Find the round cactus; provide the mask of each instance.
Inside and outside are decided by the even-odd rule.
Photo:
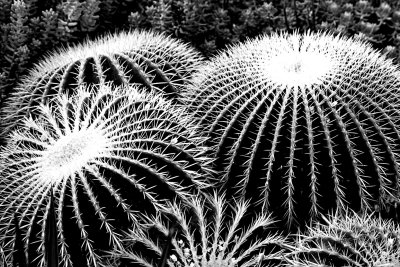
[[[277,263],[282,261],[283,251],[287,248],[286,239],[278,234],[265,234],[267,230],[274,222],[269,215],[263,214],[256,216],[251,216],[248,212],[248,202],[237,202],[231,210],[223,195],[219,196],[215,194],[206,198],[194,197],[190,198],[186,206],[179,205],[175,203],[169,203],[163,214],[155,217],[149,217],[147,225],[143,231],[133,230],[127,234],[126,243],[123,250],[116,250],[111,253],[114,261],[126,259],[129,264],[135,263],[139,266],[201,267],[205,267],[264,266],[268,263]],[[154,253],[147,257],[133,245],[138,243],[143,245]],[[239,227],[241,221],[250,216],[253,220],[243,228]],[[164,214],[169,214],[169,222],[164,219]],[[165,265],[158,264],[165,261]],[[261,239],[260,232],[264,233]]]
[[[187,45],[162,34],[135,30],[127,33],[123,32],[118,34],[105,36],[96,40],[87,42],[55,52],[36,65],[16,88],[4,107],[2,127],[14,125],[16,120],[22,118],[28,112],[32,111],[40,103],[44,103],[50,98],[65,93],[71,93],[77,85],[86,84],[99,84],[112,81],[115,85],[139,84],[151,91],[158,91],[170,99],[175,99],[181,88],[201,62],[202,58],[199,53]]]
[[[196,129],[183,109],[154,94],[141,92],[134,85],[127,88],[113,88],[103,85],[92,89],[82,87],[69,97],[63,94],[55,98],[51,103],[37,107],[38,116],[33,120],[31,116],[26,118],[23,125],[12,132],[7,140],[7,144],[0,153],[0,246],[11,256],[14,227],[13,220],[14,214],[18,214],[28,260],[36,266],[45,266],[45,249],[44,244],[47,213],[49,212],[51,191],[53,192],[58,234],[58,246],[62,266],[99,266],[102,262],[102,250],[121,246],[121,231],[139,222],[141,214],[152,214],[171,199],[186,199],[189,195],[198,193],[206,184],[206,179],[209,175],[207,150],[203,145],[205,139],[196,134]]]
[[[294,247],[294,251],[286,255],[289,264],[286,266],[375,266],[400,266],[400,228],[391,221],[378,218],[373,218],[372,215],[365,215],[360,216],[355,213],[346,212],[343,214],[336,214],[329,216],[329,219],[324,218],[325,223],[316,223],[313,227],[309,227],[307,233],[303,236],[299,236]]]
[[[389,199],[399,199],[400,100],[400,73],[398,68],[365,43],[359,40],[323,33],[287,34],[283,33],[260,37],[234,47],[212,59],[193,77],[193,83],[184,94],[190,109],[198,120],[198,124],[210,138],[210,145],[215,148],[215,168],[220,174],[219,178],[229,198],[249,198],[259,208],[271,211],[290,226],[305,222],[327,212],[332,209],[348,207],[359,210],[385,207]]]

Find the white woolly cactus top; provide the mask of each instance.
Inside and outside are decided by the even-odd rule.
[[[288,38],[287,42],[282,42],[282,39],[274,40],[270,40],[272,47],[267,48],[265,44],[257,44],[263,48],[270,52],[259,51],[261,58],[257,59],[260,61],[260,71],[262,71],[267,79],[276,84],[295,88],[296,87],[310,86],[313,84],[320,84],[332,74],[337,68],[335,60],[332,60],[330,55],[328,55],[333,52],[321,49],[321,47],[330,47],[323,43],[330,41],[323,38],[317,38],[307,35],[300,39],[298,34],[291,37],[293,38]]]
[[[242,76],[248,75],[249,79],[243,82],[243,86],[254,81],[259,85],[288,87],[294,89],[301,87],[310,87],[324,83],[337,83],[342,79],[351,76],[352,70],[358,70],[361,65],[365,64],[365,73],[372,76],[382,71],[398,71],[397,67],[376,52],[371,45],[360,39],[350,39],[342,35],[335,36],[331,34],[322,32],[316,33],[307,32],[303,34],[296,33],[290,34],[286,33],[274,34],[270,36],[261,36],[230,48],[211,60],[207,65],[200,67],[200,71],[196,73],[194,80],[200,83],[209,79],[208,83],[221,82],[218,77],[224,77],[225,90],[229,90],[229,77],[239,71]]]
[[[44,232],[49,205],[50,190],[54,192],[58,232],[58,240],[63,266],[82,265],[81,255],[85,255],[88,266],[97,266],[101,261],[100,250],[109,247],[119,247],[121,242],[119,231],[137,222],[139,214],[153,212],[165,204],[166,200],[177,198],[184,199],[206,185],[211,160],[206,156],[207,149],[203,146],[204,138],[199,135],[190,118],[183,109],[155,94],[142,92],[135,86],[115,88],[106,84],[94,88],[79,87],[72,96],[60,95],[48,104],[38,106],[38,116],[34,119],[28,117],[24,119],[24,124],[13,131],[7,139],[7,144],[0,152],[0,245],[8,254],[12,250],[13,228],[13,217],[16,212],[20,219],[27,253],[38,255],[34,262],[39,266],[44,266]]]
[[[99,93],[81,86],[72,98],[62,95],[52,100],[51,105],[42,105],[38,108],[41,116],[34,120],[30,117],[26,117],[24,125],[12,132],[7,141],[7,146],[2,149],[1,153],[2,159],[6,161],[0,169],[2,174],[10,173],[9,167],[19,164],[32,163],[29,168],[13,170],[12,174],[24,172],[24,176],[32,176],[46,184],[56,184],[75,175],[98,159],[118,156],[131,141],[136,129],[139,134],[137,138],[164,138],[161,132],[174,130],[185,131],[184,135],[194,138],[191,142],[199,142],[200,138],[196,136],[195,126],[189,126],[192,122],[185,120],[184,110],[176,106],[172,107],[171,103],[154,94],[143,94],[136,88],[128,87],[114,88],[108,85],[101,85]],[[148,126],[154,127],[147,134],[140,120],[147,121],[160,119],[164,122],[159,125],[155,122]],[[150,114],[153,109],[172,110],[158,119],[156,114]],[[134,119],[133,125],[128,125],[128,119]],[[179,142],[176,138],[169,141],[173,144]],[[139,107],[135,107],[133,103],[140,103]],[[178,120],[180,125],[174,125]],[[110,112],[114,113],[110,118]],[[134,118],[140,113],[140,117]],[[112,98],[111,102],[108,98]]]
[[[391,198],[399,199],[400,193],[400,97],[400,69],[364,41],[320,32],[316,33],[290,34],[285,33],[262,36],[234,46],[213,58],[194,75],[193,82],[183,93],[189,108],[198,119],[198,124],[210,138],[209,145],[215,148],[216,169],[229,197],[250,198],[263,209],[273,211],[291,226],[336,208],[371,209],[376,206],[385,207]]]

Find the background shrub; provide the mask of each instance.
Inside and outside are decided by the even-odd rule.
[[[358,35],[372,43],[375,48],[381,49],[397,62],[399,61],[400,34],[400,2],[396,0],[369,0],[304,0],[300,1],[288,0],[274,0],[266,2],[261,0],[89,0],[0,0],[0,33],[1,37],[0,48],[0,99],[7,95],[18,80],[45,52],[69,43],[79,42],[86,38],[93,38],[106,32],[112,32],[129,28],[149,28],[166,33],[190,42],[208,56],[231,44],[262,33],[284,30],[291,31],[296,28],[302,31],[306,29],[330,30],[348,35]]]

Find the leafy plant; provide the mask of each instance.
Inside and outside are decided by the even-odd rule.
[[[213,154],[216,158],[215,167],[223,188],[227,190],[227,199],[250,199],[253,206],[273,212],[277,217],[296,229],[312,218],[316,218],[332,209],[349,207],[355,210],[370,210],[387,208],[391,199],[399,199],[399,156],[398,151],[400,142],[399,103],[398,97],[400,85],[399,73],[397,68],[365,42],[331,34],[310,33],[304,34],[274,34],[270,36],[262,36],[233,47],[214,58],[194,76],[193,82],[185,94],[190,111],[198,118],[197,124],[209,138],[209,146],[213,148]]]
[[[210,161],[202,137],[197,134],[196,129],[184,109],[172,104],[153,93],[144,93],[134,86],[114,88],[102,84],[95,88],[80,87],[70,96],[61,94],[48,103],[37,107],[38,116],[25,118],[23,125],[15,129],[7,140],[7,144],[0,152],[0,244],[9,262],[14,241],[13,215],[18,214],[25,251],[29,264],[36,266],[45,266],[47,236],[55,231],[46,230],[52,221],[46,220],[51,210],[51,194],[53,190],[60,266],[102,266],[102,250],[122,247],[121,231],[139,223],[143,214],[153,214],[167,202],[174,199],[183,201],[192,194],[199,194],[199,189],[209,185]]]

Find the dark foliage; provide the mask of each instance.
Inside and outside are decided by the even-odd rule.
[[[51,0],[0,0],[0,34],[2,38],[0,45],[0,99],[7,95],[23,74],[48,51],[69,44],[78,42],[86,38],[93,38],[106,32],[113,32],[131,28],[143,28],[161,31],[190,42],[202,51],[205,55],[209,56],[231,44],[260,34],[283,30],[289,31],[310,29],[317,30],[329,30],[347,35],[358,35],[368,40],[377,48],[381,49],[398,62],[400,42],[400,2],[393,0],[384,1],[376,0],[369,1],[341,0],[307,0],[297,1],[287,0],[283,1],[241,0],[125,0],[65,0],[61,1]]]

